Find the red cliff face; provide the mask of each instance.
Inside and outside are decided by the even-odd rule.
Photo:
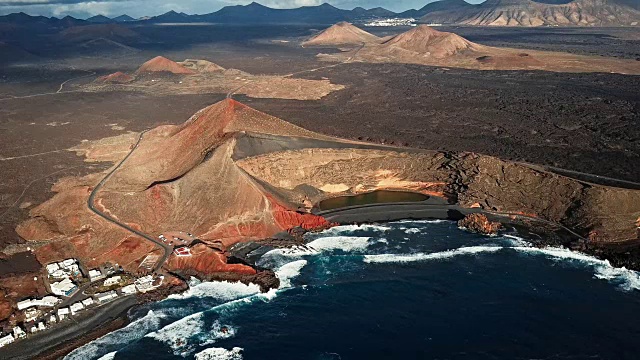
[[[174,254],[167,263],[166,268],[173,271],[204,274],[224,273],[228,272],[249,275],[257,274],[255,270],[248,266],[240,264],[227,264],[227,257],[221,252],[211,248],[204,244],[198,244],[191,248],[191,256],[177,256]]]

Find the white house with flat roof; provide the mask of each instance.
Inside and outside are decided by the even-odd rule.
[[[17,303],[18,310],[21,310],[36,306],[39,307],[53,307],[62,301],[61,299],[53,296],[46,296],[41,299],[29,299],[21,301]]]
[[[103,286],[107,287],[119,284],[121,280],[121,276],[114,276],[110,278],[109,278],[104,281]]]
[[[92,298],[89,298],[82,300],[82,304],[86,307],[90,306],[94,304],[94,302]]]
[[[3,337],[0,337],[0,348],[5,346],[9,344],[14,342],[14,337],[10,334]]]
[[[109,301],[117,297],[117,293],[113,290],[110,291],[96,294],[95,295],[96,300],[100,303],[104,303]]]
[[[69,279],[68,278],[59,282],[53,283],[50,285],[52,293],[56,295],[65,296],[67,297],[71,295],[77,290],[77,286]]]
[[[38,325],[38,330],[41,331],[46,329],[46,327],[44,323],[45,322],[39,322]]]
[[[50,263],[52,264],[48,264],[46,267],[48,274],[53,274],[54,272],[59,270],[59,265],[56,263]]]
[[[93,269],[89,270],[89,275],[88,273],[91,282],[96,281],[101,279],[105,277],[99,269]]]
[[[134,284],[129,284],[131,285],[124,286],[121,290],[122,293],[126,295],[136,294],[137,290]]]
[[[26,336],[26,334],[22,328],[18,326],[17,326],[13,328],[13,334],[15,339],[22,338]]]
[[[70,307],[70,311],[72,315],[74,315],[79,312],[85,309],[82,303],[80,302],[78,302],[73,304]]]
[[[64,308],[62,308],[58,309],[57,314],[58,320],[61,321],[67,317],[69,315],[70,311],[68,307]]]

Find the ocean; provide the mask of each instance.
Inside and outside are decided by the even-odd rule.
[[[262,295],[256,286],[224,282],[192,282],[190,290],[157,303],[148,304],[131,314],[133,321],[128,325],[72,352],[64,359],[199,359],[279,359],[640,359],[640,274],[623,268],[613,268],[608,262],[560,248],[534,248],[512,231],[500,236],[490,237],[467,233],[449,221],[399,221],[384,224],[341,226],[309,236],[307,248],[272,250],[261,259],[259,265],[274,269],[281,279],[281,288]]]

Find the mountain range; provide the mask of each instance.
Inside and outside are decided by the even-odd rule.
[[[477,5],[467,3],[463,0],[442,0],[430,3],[419,9],[396,13],[380,7],[369,9],[358,7],[351,10],[340,9],[326,3],[318,6],[307,6],[291,9],[273,9],[255,2],[247,5],[228,6],[209,14],[193,15],[172,11],[157,16],[135,19],[127,15],[111,18],[101,15],[92,16],[85,21],[68,16],[62,19],[32,16],[22,13],[0,16],[0,23],[5,22],[54,26],[75,26],[90,23],[109,23],[137,21],[151,23],[181,23],[206,22],[228,24],[332,24],[343,21],[358,23],[377,18],[416,18],[418,23],[494,26],[635,26],[640,24],[640,0],[489,0]]]

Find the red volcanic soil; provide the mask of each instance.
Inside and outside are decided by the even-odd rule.
[[[120,83],[118,84],[128,83],[134,80],[134,78],[133,77],[122,72],[119,71],[114,73],[100,77],[95,81],[106,83]]]
[[[472,50],[477,50],[482,47],[456,34],[447,32],[442,32],[434,29],[426,25],[421,25],[413,29],[395,36],[384,43],[383,46],[396,46],[403,49],[419,53],[428,54],[437,58],[441,58],[453,55],[463,51]]]
[[[380,38],[361,29],[347,22],[340,22],[330,27],[303,43],[302,46],[327,45],[335,45],[360,44],[374,42],[379,42]]]
[[[161,56],[157,56],[141,65],[137,71],[137,73],[154,72],[167,72],[175,74],[185,74],[183,75],[195,74],[196,72],[185,67],[171,60]]]
[[[204,244],[199,244],[194,246],[190,249],[192,256],[177,257],[173,254],[166,266],[170,271],[182,271],[187,270],[194,271],[201,274],[210,274],[228,272],[251,275],[256,274],[256,270],[248,266],[241,264],[227,264],[227,259],[225,254],[217,250],[211,248]]]

